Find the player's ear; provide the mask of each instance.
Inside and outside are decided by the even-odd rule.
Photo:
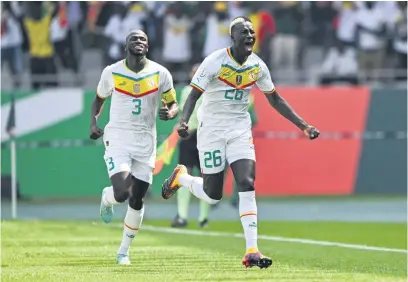
[[[124,51],[127,52],[127,45],[125,43],[124,47]]]

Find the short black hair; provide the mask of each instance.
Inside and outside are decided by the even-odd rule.
[[[239,16],[235,18],[234,18],[231,22],[229,29],[230,35],[232,35],[232,32],[235,25],[239,23],[249,22],[252,23],[252,21],[247,17],[243,16]]]

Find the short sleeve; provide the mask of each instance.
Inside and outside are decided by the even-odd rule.
[[[190,86],[202,92],[204,92],[207,87],[211,81],[216,75],[216,65],[214,61],[211,57],[207,57],[201,64],[197,70],[190,84]]]
[[[176,93],[173,84],[173,79],[170,73],[167,69],[164,69],[161,74],[160,83],[160,88],[162,92],[161,97],[166,103],[170,103],[176,101]]]
[[[113,78],[112,73],[108,65],[103,71],[99,82],[97,88],[97,94],[101,99],[105,99],[109,97],[111,95],[114,88]]]
[[[275,87],[272,81],[270,73],[268,68],[265,63],[261,60],[260,61],[260,72],[259,77],[256,83],[259,89],[266,94],[271,94],[275,92]]]

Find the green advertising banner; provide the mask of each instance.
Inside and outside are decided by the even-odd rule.
[[[24,196],[33,197],[86,197],[99,196],[103,188],[110,185],[110,183],[103,158],[104,148],[101,141],[93,141],[89,139],[89,130],[90,110],[95,92],[76,89],[61,89],[31,93],[16,93],[17,171],[17,175],[20,191]],[[11,174],[9,141],[4,129],[10,105],[10,93],[2,93],[2,146],[1,167],[3,176]],[[154,177],[153,194],[159,194],[161,184],[177,163],[177,149],[175,150],[172,164],[164,165],[162,172]],[[166,122],[157,120],[158,144],[162,143],[170,134],[173,130],[176,120]],[[108,100],[98,124],[103,128],[108,119],[110,99]]]

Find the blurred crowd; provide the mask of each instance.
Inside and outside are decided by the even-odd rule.
[[[269,2],[248,1],[214,2],[147,2],[135,1],[105,2],[100,1],[40,2],[33,1],[23,2],[1,2],[1,52],[2,70],[8,69],[12,73],[14,87],[20,87],[22,72],[29,72],[32,88],[37,89],[43,86],[55,86],[59,82],[53,77],[62,69],[71,71],[81,83],[81,74],[89,69],[81,69],[80,63],[86,50],[93,50],[101,55],[101,68],[123,58],[126,33],[133,29],[142,29],[149,35],[149,58],[165,65],[173,74],[176,83],[186,80],[191,67],[215,50],[230,46],[229,24],[233,17],[244,15],[250,18],[257,33],[257,41],[254,50],[268,65],[275,80],[291,77],[297,79],[299,72],[306,74],[315,73],[316,82],[320,84],[345,83],[356,85],[368,81],[393,82],[397,80],[406,80],[407,58],[407,2],[390,1],[386,2],[317,1],[299,2],[291,1]]]

